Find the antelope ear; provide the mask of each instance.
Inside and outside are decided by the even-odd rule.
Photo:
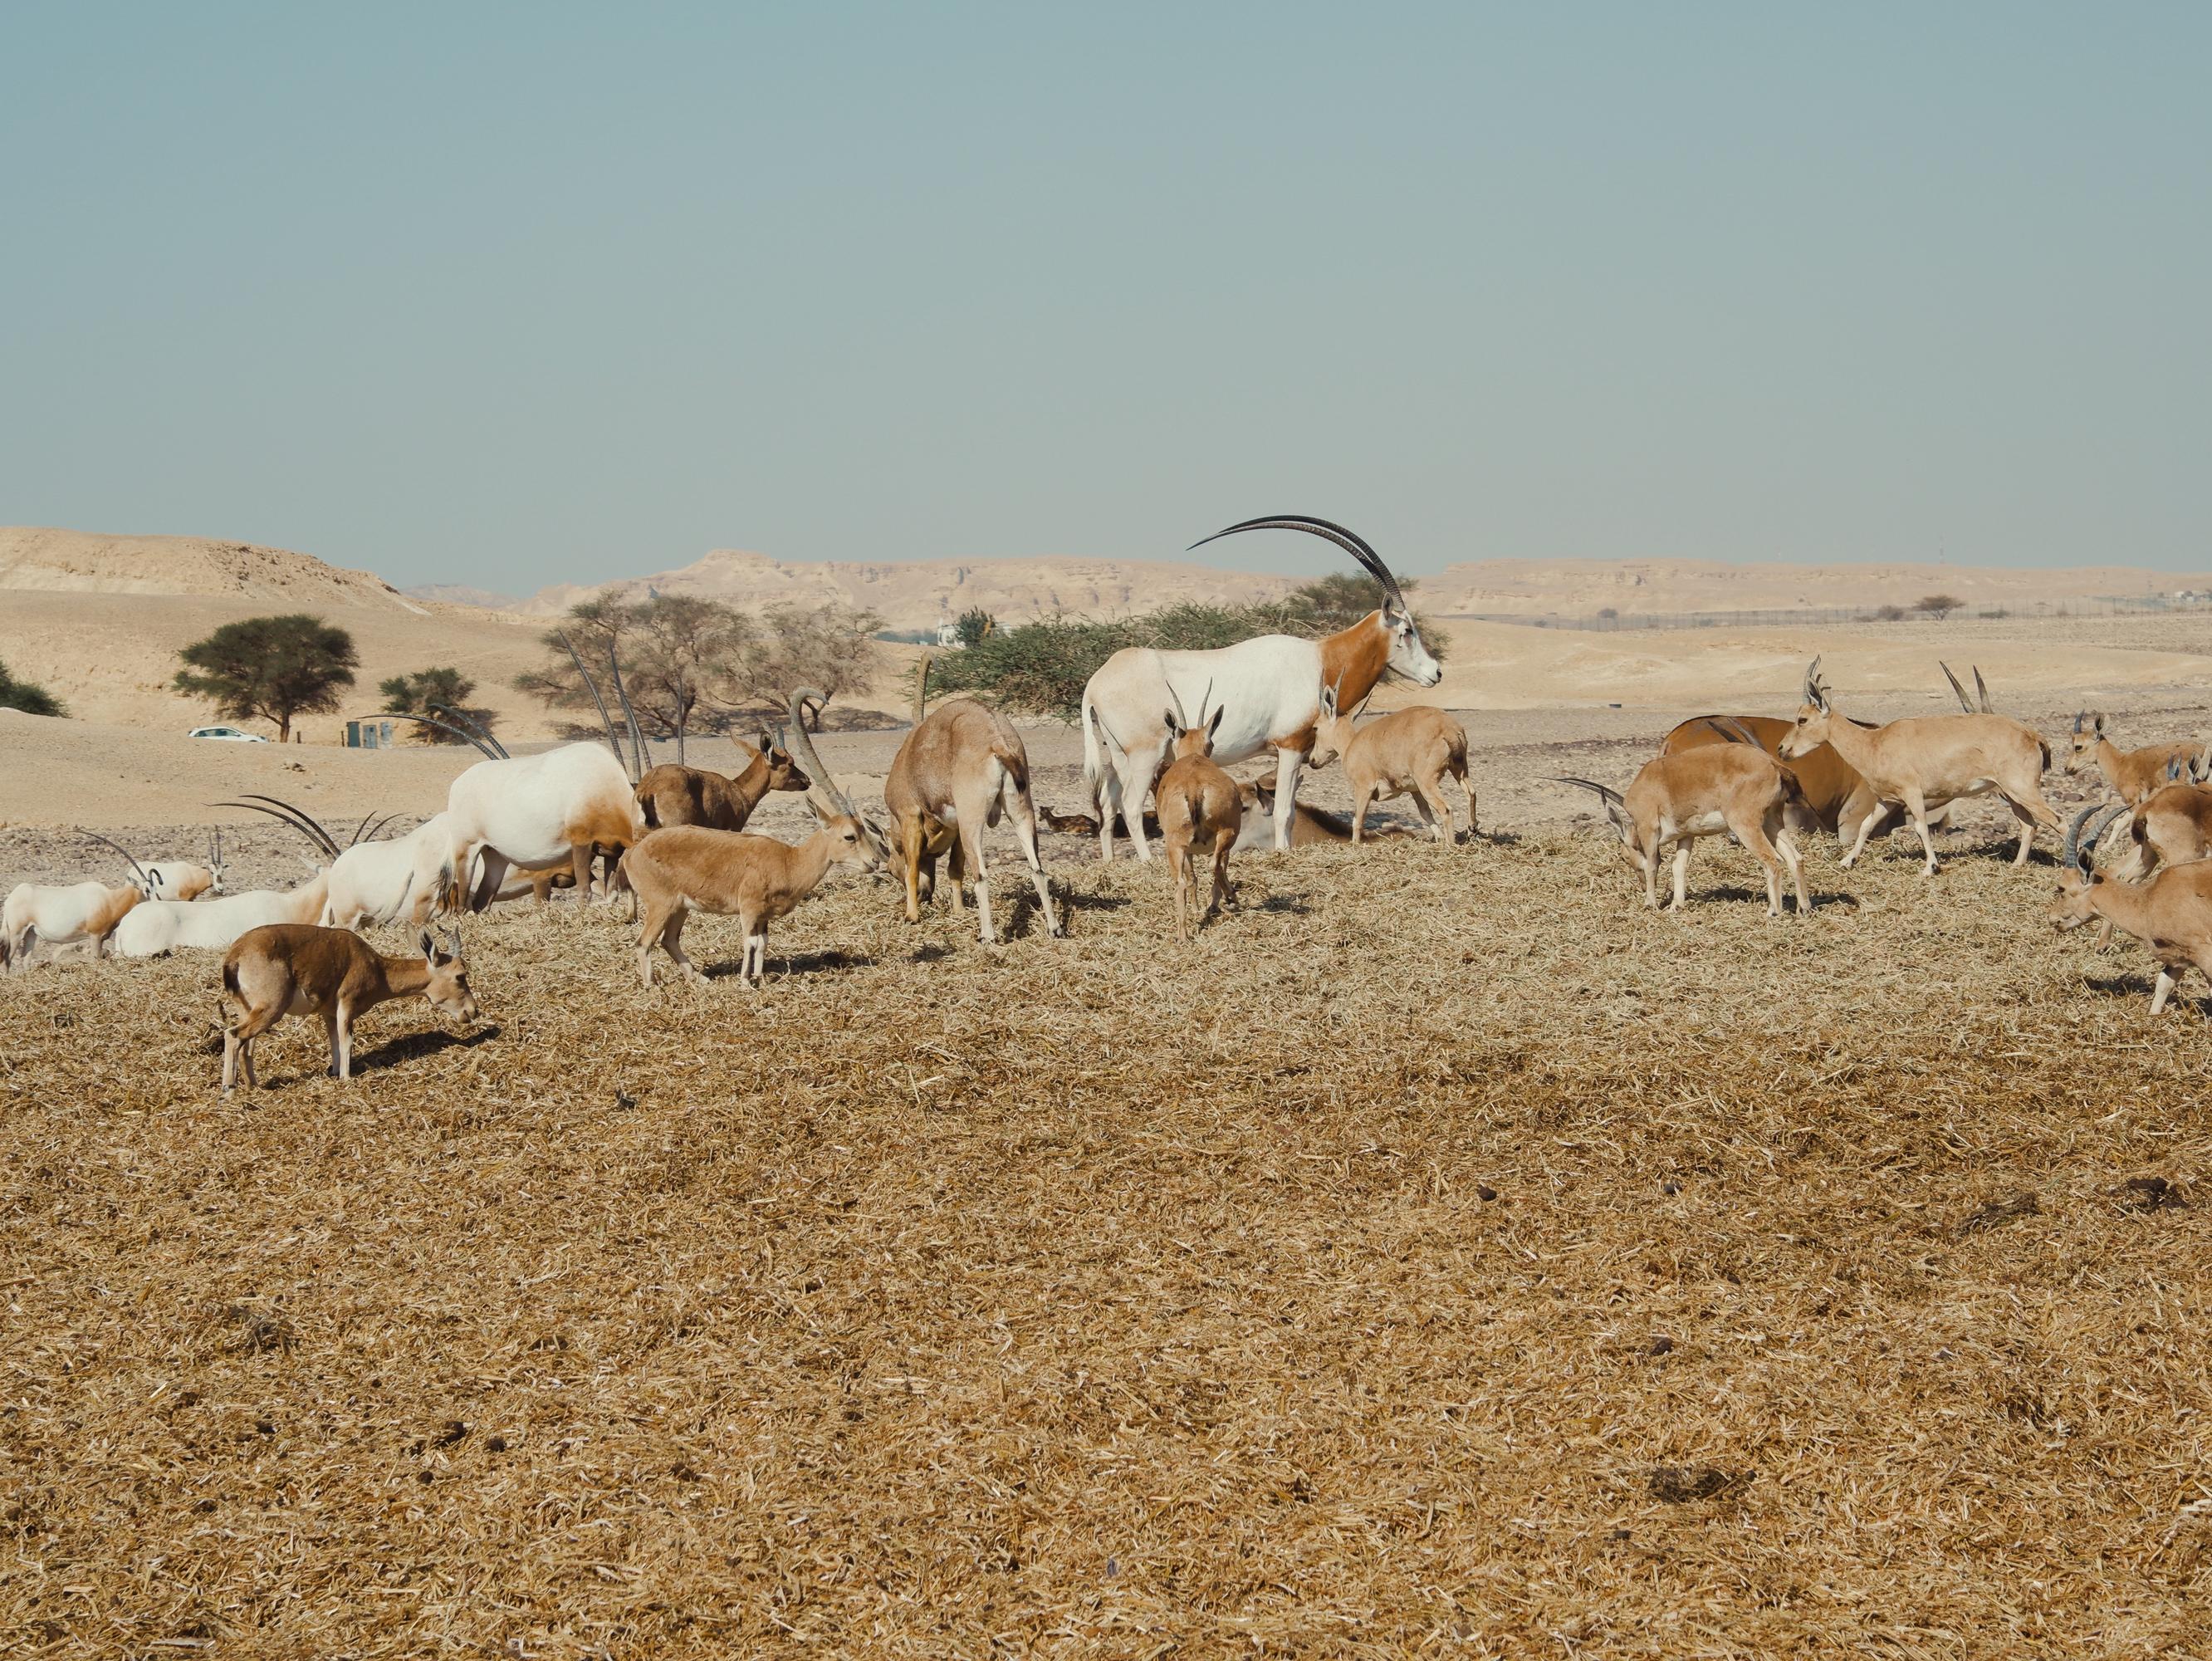
[[[434,943],[432,935],[425,929],[419,934],[419,944],[426,961],[434,964],[436,954]]]
[[[1225,705],[1218,707],[1207,724],[1207,731],[1209,737],[1217,733],[1225,713]]]
[[[1163,720],[1170,738],[1179,737],[1182,730],[1172,711],[1163,710]]]
[[[1324,685],[1321,691],[1321,708],[1324,715],[1333,718],[1339,713],[1339,703],[1336,690],[1333,685]]]

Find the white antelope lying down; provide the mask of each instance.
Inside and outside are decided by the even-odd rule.
[[[210,836],[209,864],[204,865],[168,861],[143,864],[119,844],[100,834],[85,830],[83,834],[120,855],[129,863],[134,881],[146,898],[186,901],[210,896],[220,897],[224,891],[224,863],[219,826]]]
[[[291,1014],[314,1014],[325,1023],[336,1078],[349,1079],[351,1024],[363,1011],[384,1001],[420,995],[436,1009],[468,1025],[479,1016],[467,978],[457,930],[442,958],[427,931],[420,936],[422,957],[384,957],[349,930],[307,925],[258,927],[238,939],[227,953],[221,974],[226,1019],[222,1090],[230,1092],[241,1062],[247,1087],[258,1087],[251,1049],[257,1037]]]
[[[2094,805],[2076,816],[2066,837],[2059,887],[2047,911],[2048,919],[2062,932],[2096,921],[2113,926],[2142,940],[2161,966],[2150,1005],[2153,1015],[2161,1013],[2179,977],[2193,967],[2212,979],[2212,861],[2201,861],[2167,867],[2141,885],[2107,881],[2095,871],[2089,853],[2115,816],[2127,810],[2124,804],[2108,808],[2086,838],[2082,824],[2096,809]]]
[[[1316,741],[1307,764],[1317,770],[1340,755],[1353,804],[1352,841],[1364,842],[1365,817],[1374,801],[1412,794],[1437,842],[1455,841],[1450,810],[1442,791],[1446,776],[1455,778],[1466,797],[1470,842],[1476,833],[1476,800],[1468,769],[1468,739],[1462,724],[1441,709],[1417,705],[1390,713],[1363,727],[1355,727],[1352,715],[1341,711],[1334,688],[1322,688]]]
[[[2039,780],[2051,759],[2050,747],[2032,727],[2003,715],[1980,714],[1911,717],[1868,729],[1835,713],[1816,658],[1807,672],[1802,704],[1791,733],[1779,748],[1784,761],[1805,755],[1825,742],[1861,775],[1878,800],[1902,806],[1922,841],[1929,875],[1939,870],[1929,825],[1933,811],[1960,799],[1992,791],[2002,796],[2022,825],[2015,865],[2026,865],[2038,825],[2058,834],[2061,822],[2040,794]],[[1842,864],[1849,868],[1863,851],[1879,816],[1869,815]]]
[[[703,978],[680,946],[684,925],[693,910],[738,917],[744,944],[740,976],[756,985],[763,978],[767,922],[788,915],[814,891],[833,864],[850,864],[865,873],[882,869],[886,854],[880,840],[811,753],[805,754],[818,783],[808,797],[822,828],[797,847],[763,836],[686,825],[654,830],[632,846],[623,861],[641,914],[637,964],[642,983],[652,985],[651,950],[659,944],[686,978],[696,983]]]
[[[28,970],[31,950],[40,940],[54,946],[90,940],[94,958],[105,956],[108,939],[126,915],[143,901],[138,886],[108,887],[94,880],[74,885],[49,886],[21,882],[11,889],[0,910],[0,968],[20,973]]]
[[[302,885],[289,891],[256,891],[196,902],[146,901],[130,910],[115,929],[112,940],[117,954],[128,958],[149,957],[179,949],[223,950],[252,928],[273,923],[313,924],[320,920],[330,880],[327,870],[321,870]]]
[[[1737,743],[1664,754],[1644,764],[1624,795],[1589,780],[1567,776],[1558,781],[1597,793],[1620,837],[1626,859],[1644,879],[1647,907],[1656,907],[1658,867],[1671,847],[1674,855],[1672,910],[1685,907],[1686,876],[1695,838],[1730,834],[1759,861],[1765,873],[1769,916],[1784,915],[1780,878],[1786,864],[1801,914],[1811,910],[1793,830],[1809,832],[1817,826],[1791,772],[1751,744]]]

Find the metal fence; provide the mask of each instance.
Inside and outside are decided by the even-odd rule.
[[[1778,626],[1820,627],[1850,624],[1936,620],[1935,615],[1911,606],[1775,608],[1661,613],[1621,613],[1609,607],[1589,616],[1516,613],[1472,613],[1473,620],[1568,630],[1596,632]],[[1965,605],[1948,613],[1951,622],[2027,618],[2106,618],[2199,615],[2212,611],[2212,593],[2186,597],[2087,597],[2014,605]]]

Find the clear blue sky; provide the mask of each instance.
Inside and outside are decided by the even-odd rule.
[[[509,589],[669,567],[718,545],[847,560],[1061,552],[1162,557],[1235,518],[1291,510],[1343,519],[1411,571],[1498,555],[2212,564],[2212,6],[1865,5],[177,6],[14,5],[0,25],[0,521],[222,535],[291,546],[392,576]],[[1306,570],[1341,563],[1322,545],[1265,536],[1207,549],[1221,563]]]

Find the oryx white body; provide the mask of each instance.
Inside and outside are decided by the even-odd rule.
[[[451,903],[447,896],[455,879],[450,815],[441,812],[403,837],[357,843],[343,849],[330,867],[328,890],[320,924],[355,930],[401,922],[419,928]]]
[[[142,891],[137,885],[111,888],[94,880],[68,885],[15,885],[0,905],[0,969],[12,966],[17,973],[27,970],[30,950],[40,940],[56,946],[90,940],[95,958],[104,955],[108,939],[128,913],[143,902]]]
[[[1318,641],[1269,634],[1206,652],[1130,648],[1116,653],[1089,678],[1081,702],[1085,776],[1099,808],[1101,855],[1111,861],[1115,818],[1121,817],[1140,861],[1152,858],[1139,816],[1167,757],[1170,739],[1165,713],[1177,703],[1192,709],[1208,699],[1221,712],[1212,759],[1228,764],[1273,747],[1278,757],[1274,814],[1276,849],[1290,848],[1299,770],[1313,744],[1322,686],[1333,686],[1343,708],[1357,706],[1388,671],[1424,687],[1435,685],[1443,675],[1387,569],[1367,545],[1342,527],[1298,516],[1247,521],[1218,535],[1249,529],[1297,529],[1322,536],[1349,551],[1384,587],[1387,605],[1346,629]]]
[[[178,949],[223,950],[253,928],[278,923],[315,924],[323,912],[328,885],[328,872],[325,870],[292,891],[258,891],[191,902],[143,901],[125,914],[111,939],[117,955],[131,958],[148,957]]]
[[[641,838],[647,829],[629,776],[609,751],[595,744],[575,743],[536,756],[480,762],[460,775],[451,786],[446,811],[453,870],[468,885],[470,910],[481,910],[501,890],[510,868],[545,869],[572,863],[580,891],[588,890],[591,853],[595,845],[625,849]]]

